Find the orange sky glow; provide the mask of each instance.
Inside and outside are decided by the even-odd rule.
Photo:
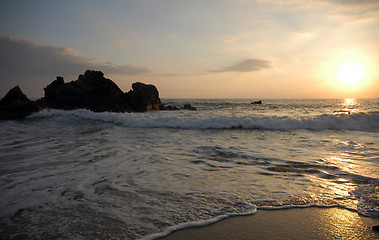
[[[306,1],[298,0],[284,1],[262,0],[211,0],[203,1],[139,0],[102,2],[84,1],[18,1],[4,0],[0,4],[0,97],[4,96],[9,89],[17,85],[30,97],[42,97],[44,87],[58,76],[63,76],[66,81],[74,80],[88,69],[103,71],[107,77],[116,82],[122,90],[128,91],[132,83],[138,81],[156,85],[162,98],[375,98],[379,96],[379,2],[370,0],[353,1],[326,0]]]

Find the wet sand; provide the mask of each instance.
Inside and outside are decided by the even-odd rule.
[[[307,208],[296,208],[276,210],[259,210],[256,214],[249,216],[231,217],[210,225],[203,227],[190,228],[173,232],[167,236],[159,239],[162,240],[197,240],[214,239],[221,240],[226,239],[230,240],[259,239],[354,239],[379,239],[379,232],[371,229],[373,225],[379,225],[379,219],[375,219],[361,216],[356,212],[336,207],[328,208],[311,207]]]

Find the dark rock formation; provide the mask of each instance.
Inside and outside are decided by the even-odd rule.
[[[153,85],[148,85],[138,82],[132,84],[132,90],[131,90],[127,93],[125,93],[125,98],[135,112],[143,112],[151,110],[160,110],[164,109],[163,105],[161,102],[157,88]]]
[[[8,92],[0,102],[0,118],[1,120],[10,119],[21,119],[27,116],[32,113],[40,110],[40,109],[39,105],[32,101],[28,99],[26,95],[22,92],[18,85]]]
[[[172,106],[170,105],[166,107],[165,106],[162,110],[174,111],[186,109],[185,110],[197,111],[196,107],[194,107],[190,104],[184,104],[183,107]]]
[[[190,104],[184,104],[183,108],[182,109],[190,110],[193,111],[197,111],[197,109]]]
[[[251,102],[251,104],[258,104],[258,105],[262,104],[262,101],[260,100],[258,101]]]
[[[96,112],[108,111],[119,112],[143,112],[153,110],[164,110],[166,109],[161,102],[157,88],[153,85],[148,85],[138,82],[132,84],[132,88],[129,92],[125,93],[112,81],[104,77],[103,73],[99,71],[87,70],[83,75],[79,75],[77,80],[65,83],[63,77],[58,77],[50,84],[44,88],[44,97],[34,102],[29,100],[22,92],[18,86],[10,90],[8,94],[0,101],[0,119],[16,119],[23,118],[30,114],[43,108],[64,109],[64,110],[77,109],[87,109]],[[197,109],[186,103],[181,109],[195,110]],[[172,110],[179,109],[172,106]]]
[[[123,112],[143,112],[151,110],[160,110],[164,108],[159,97],[159,93],[156,87],[152,85],[148,85],[138,82],[132,84],[132,88],[129,92],[125,93],[112,81],[104,77],[103,73],[99,71],[93,71],[87,70],[84,74],[79,76],[78,80],[67,83],[64,83],[63,78],[59,77],[44,89],[45,91],[45,96],[40,100],[40,104],[47,108],[68,109],[73,109],[82,108],[98,112],[104,111]]]
[[[78,80],[65,83],[62,77],[59,77],[44,89],[45,93],[44,98],[41,99],[40,104],[47,108],[66,109],[64,110],[82,108],[97,112],[105,111],[124,112],[132,112],[133,110],[127,100],[125,100],[124,93],[113,81],[104,77],[103,73],[99,71],[93,71],[87,70],[83,75],[79,75]]]
[[[164,111],[165,110],[172,111],[176,111],[181,109],[179,108],[178,107],[169,105],[170,106],[165,107]]]

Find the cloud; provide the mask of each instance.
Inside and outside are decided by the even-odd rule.
[[[325,1],[330,2],[338,4],[347,5],[355,5],[378,6],[379,4],[377,0],[330,0],[332,1],[322,0]]]
[[[270,61],[259,59],[247,59],[236,64],[219,69],[215,70],[211,70],[210,72],[248,72],[259,71],[272,68],[272,64]]]
[[[93,58],[81,56],[71,48],[60,48],[49,46],[42,46],[34,42],[18,38],[0,35],[0,50],[2,54],[0,56],[0,66],[2,66],[2,70],[0,70],[0,74],[16,75],[21,74],[27,74],[36,76],[40,75],[44,76],[58,73],[63,74],[71,74],[74,72],[81,72],[87,69],[98,69],[105,72],[121,74],[127,74],[132,75],[137,74],[148,73],[152,71],[150,68],[146,67],[131,65],[121,65],[110,62],[104,62],[97,58]]]
[[[159,76],[175,77],[184,77],[197,76],[201,76],[207,74],[207,72],[200,72],[198,73],[167,73],[156,75]]]
[[[16,85],[25,85],[30,88],[37,87],[31,85],[31,81],[38,85],[41,89],[52,80],[52,78],[58,75],[65,76],[76,76],[88,69],[93,69],[102,71],[107,74],[137,75],[138,74],[151,73],[152,69],[143,66],[129,65],[122,65],[110,62],[105,62],[100,59],[81,56],[71,48],[61,48],[49,46],[42,46],[37,43],[19,38],[0,34],[0,74],[1,88],[0,96],[4,94],[5,88],[10,88]]]
[[[335,4],[349,5],[353,4],[354,5],[369,5],[373,6],[378,5],[378,1],[376,0],[316,0],[316,2],[323,2]],[[303,4],[312,4],[312,1],[306,0],[259,0],[257,1],[261,3],[272,3],[282,5],[294,4],[298,3]],[[239,2],[248,2],[246,3],[256,2],[257,0],[239,0]]]

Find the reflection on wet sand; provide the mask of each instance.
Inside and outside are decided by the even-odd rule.
[[[331,207],[327,208],[321,207],[310,207],[306,208],[295,208],[275,210],[264,210],[260,209],[257,213],[251,216],[239,217],[232,217],[211,225],[204,227],[190,228],[175,232],[160,240],[170,240],[179,239],[186,240],[225,239],[232,240],[237,239],[241,240],[254,239],[282,239],[308,239],[321,240],[330,239],[379,239],[379,232],[371,230],[372,226],[379,224],[379,219],[375,219],[361,216],[355,212],[341,208]]]
[[[325,211],[319,211],[319,214],[314,216],[318,226],[318,234],[321,238],[328,239],[374,239],[375,233],[370,231],[370,227],[369,222],[366,218],[362,217],[355,212],[339,208],[332,208]]]

